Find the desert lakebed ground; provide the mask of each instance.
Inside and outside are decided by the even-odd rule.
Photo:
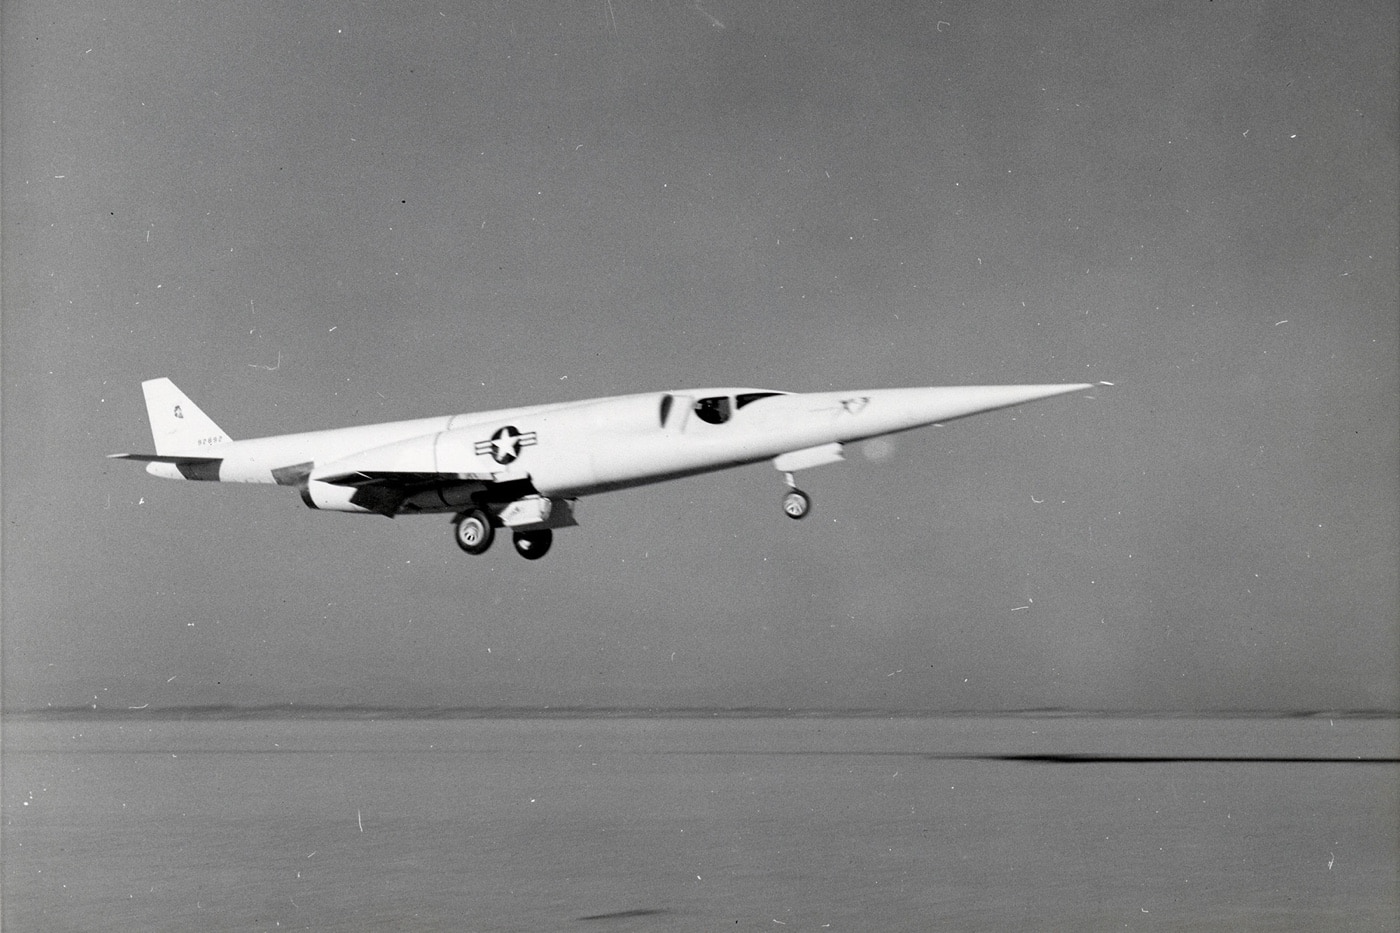
[[[1316,715],[1284,718],[806,715],[336,715],[306,716],[9,716],[3,730],[4,927],[7,931],[714,930],[1389,930],[1400,913],[1400,814],[1397,810],[1399,723],[1395,718]]]

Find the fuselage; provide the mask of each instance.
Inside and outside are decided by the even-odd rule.
[[[111,454],[112,458],[145,461],[150,472],[166,478],[291,486],[310,508],[389,516],[441,512],[452,513],[455,543],[468,554],[484,554],[499,529],[509,529],[516,552],[533,561],[550,551],[554,530],[574,526],[577,498],[771,459],[788,483],[781,509],[792,520],[810,514],[811,498],[797,486],[793,473],[840,460],[844,444],[1089,388],[1088,384],[929,387],[804,393],[733,387],[645,393],[382,423],[234,441],[168,378],[142,381],[155,452]]]
[[[316,493],[307,503],[350,511],[375,511],[356,506],[334,488],[356,477],[416,474],[445,481],[457,477],[464,487],[481,484],[518,489],[525,483],[539,496],[568,499],[752,463],[811,448],[853,442],[1080,389],[1087,385],[1039,385],[909,388],[810,393],[793,393],[751,388],[715,388],[636,394],[223,442],[187,452],[217,462],[201,473],[173,463],[151,462],[147,470],[158,476],[300,486]],[[460,501],[421,499],[408,504],[412,511],[455,511]]]

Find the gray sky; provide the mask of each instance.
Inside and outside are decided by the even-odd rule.
[[[283,703],[1174,709],[1392,707],[1400,703],[1397,621],[1400,293],[1397,277],[1397,14],[1394,3],[705,3],[196,4],[8,2],[3,7],[4,706]],[[767,465],[584,500],[580,520],[538,565],[500,545],[476,560],[456,550],[447,517],[395,519],[311,512],[291,490],[164,482],[103,454],[151,448],[139,381],[168,374],[235,438],[678,386],[737,384],[789,389],[1108,380],[1114,387],[899,437],[886,459],[860,457],[803,476],[816,508],[802,524],[780,515],[781,477]]]

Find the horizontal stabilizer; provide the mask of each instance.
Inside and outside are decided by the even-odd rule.
[[[107,454],[107,459],[124,459],[143,462],[148,462],[193,465],[215,464],[221,462],[221,458],[217,458],[190,456],[161,455],[126,453]]]
[[[207,481],[219,481],[222,458],[174,455],[118,453],[108,455],[108,459],[123,459],[147,463],[147,472],[164,478]]]

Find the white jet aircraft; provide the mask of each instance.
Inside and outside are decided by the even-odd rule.
[[[793,472],[843,460],[842,445],[1093,387],[1085,384],[936,387],[800,393],[744,388],[698,389],[619,396],[234,441],[166,377],[142,382],[156,454],[112,453],[111,458],[144,461],[150,474],[173,479],[272,484],[296,488],[310,508],[390,516],[424,513],[452,513],[457,544],[470,555],[486,552],[498,527],[510,528],[517,552],[529,560],[541,558],[552,544],[553,529],[576,525],[573,505],[579,497],[670,480],[771,459],[788,483],[782,511],[795,520],[808,515],[811,500],[794,483]]]

